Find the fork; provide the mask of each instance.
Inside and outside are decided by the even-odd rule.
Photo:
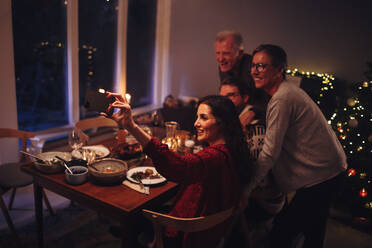
[[[147,196],[149,193],[149,188],[144,186],[144,185],[140,177],[141,176],[136,175],[135,178],[135,180],[139,182],[140,187],[144,192]]]

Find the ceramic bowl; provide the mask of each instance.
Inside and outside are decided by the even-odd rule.
[[[97,160],[90,164],[88,164],[89,173],[93,179],[95,181],[99,183],[109,183],[107,184],[117,183],[121,182],[125,177],[128,170],[128,166],[126,162],[118,159],[110,158],[103,158],[105,159]]]
[[[65,172],[65,176],[66,180],[69,184],[76,185],[82,184],[87,181],[88,175],[88,171],[87,167],[81,166],[71,166],[70,169],[73,173],[72,175],[66,168]]]
[[[55,156],[58,156],[66,160],[66,161],[70,161],[72,157],[70,153],[66,152],[56,152],[52,151],[54,152],[46,152],[38,154],[37,156],[46,161],[48,161],[48,163],[42,163],[44,162],[38,160],[34,160],[34,166],[40,171],[44,173],[51,174],[63,172],[65,167],[63,166],[63,162],[57,159]]]

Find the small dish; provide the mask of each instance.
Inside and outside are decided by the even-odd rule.
[[[73,174],[71,174],[66,168],[65,173],[65,177],[67,182],[72,185],[78,185],[82,184],[87,181],[88,175],[88,170],[86,167],[82,166],[73,166],[69,167]]]

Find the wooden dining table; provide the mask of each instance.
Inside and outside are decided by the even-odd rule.
[[[44,247],[43,221],[42,200],[42,188],[47,189],[53,192],[95,211],[100,214],[110,217],[120,222],[121,234],[121,247],[129,247],[133,231],[130,224],[133,223],[144,208],[150,208],[164,202],[170,198],[176,193],[178,186],[176,182],[167,181],[159,185],[150,186],[150,195],[140,193],[121,184],[111,185],[102,185],[94,183],[89,180],[84,184],[75,186],[71,185],[66,182],[64,173],[52,174],[46,174],[39,171],[31,163],[23,165],[22,170],[34,177],[34,188],[35,212],[37,227],[37,231],[38,247]],[[112,139],[101,142],[107,146],[114,141]]]

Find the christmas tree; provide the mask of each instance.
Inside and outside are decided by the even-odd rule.
[[[334,193],[337,195],[337,203],[342,204],[349,209],[351,216],[371,222],[372,212],[372,165],[370,165],[372,160],[372,116],[371,112],[372,70],[372,62],[366,62],[370,69],[364,73],[368,81],[355,83],[346,88],[346,82],[337,79],[331,75],[317,73],[301,72],[296,69],[287,71],[288,74],[302,77],[301,86],[320,107],[343,147],[348,159],[348,169],[345,174],[344,179],[340,186],[339,191]]]
[[[343,187],[345,200],[348,201],[353,216],[369,218],[372,216],[372,187],[371,183],[372,177],[372,168],[370,165],[372,151],[371,149],[372,135],[371,131],[372,129],[371,110],[370,101],[371,97],[372,81],[365,81],[351,85],[351,96],[345,100],[344,106],[338,109],[332,117],[331,124],[337,135],[343,147],[348,158],[348,170]]]

